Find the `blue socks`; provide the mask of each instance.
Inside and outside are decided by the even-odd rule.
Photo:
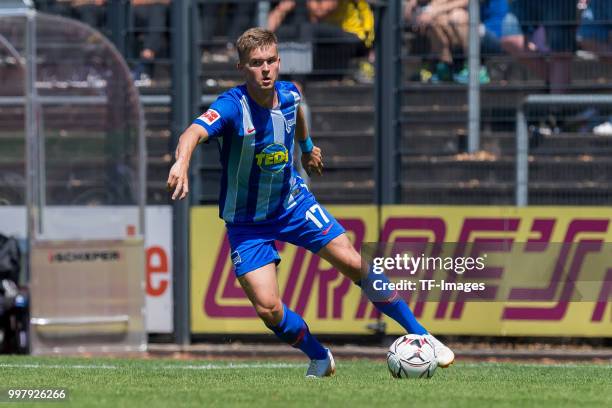
[[[305,321],[296,313],[291,310],[283,303],[283,317],[280,323],[274,327],[269,327],[276,335],[279,338],[293,347],[298,348],[306,354],[311,359],[321,360],[327,358],[327,351],[311,333]]]
[[[400,297],[396,291],[388,290],[375,290],[374,281],[380,281],[375,287],[382,287],[381,283],[390,282],[384,274],[375,274],[371,271],[367,277],[356,283],[378,310],[396,321],[409,333],[423,335],[429,332],[419,323],[405,301]],[[305,321],[296,313],[283,304],[283,317],[280,323],[274,327],[269,327],[279,339],[302,351],[311,359],[321,360],[327,358],[327,351],[315,337],[311,334]]]
[[[408,333],[422,335],[428,333],[426,329],[419,323],[405,301],[399,295],[396,291],[387,289],[383,290],[376,290],[375,288],[382,288],[382,283],[387,283],[391,281],[383,274],[376,274],[370,271],[367,277],[355,283],[360,286],[368,298],[379,311],[390,317],[400,324]],[[375,285],[374,287],[374,281],[381,281]]]

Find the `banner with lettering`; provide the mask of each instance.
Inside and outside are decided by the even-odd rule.
[[[206,207],[194,207],[191,211],[191,299],[192,333],[267,333],[268,329],[262,324],[235,277],[230,257],[230,248],[223,222],[218,217],[218,208]],[[377,321],[370,316],[371,306],[361,299],[361,290],[326,262],[302,248],[277,242],[276,247],[282,259],[278,267],[279,289],[283,302],[305,318],[317,333],[372,333],[366,326]],[[347,231],[350,239],[358,245],[365,241],[374,241],[378,238],[376,206],[326,206],[328,210],[337,217]]]
[[[489,244],[488,269],[481,276],[486,292],[468,294],[451,291],[440,297],[404,296],[419,319],[431,332],[442,334],[487,335],[578,336],[612,337],[612,229],[610,225],[612,209],[597,207],[517,207],[383,206],[380,212],[376,206],[325,206],[343,224],[357,249],[368,243],[385,242],[393,243],[412,242],[453,245],[455,255],[474,255],[475,248],[456,243]],[[403,329],[392,320],[380,315],[362,295],[361,290],[324,261],[304,250],[288,244],[276,243],[282,261],[278,268],[279,289],[284,303],[304,316],[314,333],[343,334],[369,334],[381,318],[388,334],[401,334]],[[191,240],[192,333],[267,333],[234,276],[225,228],[214,207],[193,207],[192,212]],[[537,279],[529,279],[532,270],[540,272]],[[498,296],[503,290],[512,296],[502,299]]]

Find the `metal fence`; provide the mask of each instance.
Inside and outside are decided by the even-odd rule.
[[[515,163],[515,116],[517,107],[528,95],[606,93],[612,89],[610,26],[610,0],[515,1],[496,0],[472,1],[445,11],[446,0],[370,2],[374,41],[366,52],[356,53],[347,37],[326,37],[325,30],[308,22],[306,2],[211,1],[197,0],[170,5],[166,0],[148,8],[129,0],[86,1],[37,1],[40,9],[66,14],[100,27],[127,56],[134,77],[144,93],[153,95],[147,112],[149,141],[156,156],[149,158],[149,172],[157,178],[150,183],[148,197],[153,203],[167,200],[161,179],[169,164],[168,152],[180,131],[218,93],[240,82],[234,41],[245,28],[255,25],[273,25],[279,37],[284,78],[300,81],[311,106],[313,134],[329,154],[328,177],[313,181],[313,188],[325,202],[464,204],[513,204],[516,196]],[[597,177],[606,174],[607,128],[610,112],[606,106],[543,106],[525,108],[530,148],[530,204],[604,204],[609,196],[604,190],[593,192]],[[215,203],[220,173],[217,146],[213,144],[198,150],[194,172],[194,203]],[[559,176],[573,174],[576,188],[567,188]],[[162,105],[157,95],[174,94],[172,105]],[[155,44],[152,60],[145,59],[150,45]],[[176,10],[187,10],[182,16]],[[146,22],[140,17],[151,16]]]
[[[41,205],[129,205],[140,201],[140,166],[144,161],[144,145],[139,153],[140,112],[137,94],[121,57],[103,37],[83,24],[48,14],[36,14],[36,24],[25,24],[25,12],[11,12],[3,8],[0,12],[3,18],[0,28],[0,68],[2,80],[0,95],[0,130],[3,147],[0,159],[2,167],[2,181],[0,185],[0,201],[8,205],[23,205],[28,202],[25,194],[28,177],[41,177]],[[30,136],[36,139],[37,158],[35,168],[25,169],[25,158],[34,153],[27,151],[25,142]]]
[[[291,68],[285,77],[301,81],[311,107],[313,137],[326,148],[326,178],[312,185],[323,202],[458,204],[515,204],[518,189],[527,187],[529,204],[608,204],[611,190],[607,188],[609,144],[605,124],[610,113],[608,106],[525,106],[523,142],[517,155],[515,128],[516,110],[530,94],[557,93],[609,93],[612,88],[612,66],[610,62],[610,0],[568,0],[514,1],[497,15],[486,6],[508,4],[501,0],[468,1],[459,9],[432,16],[432,9],[445,2],[441,0],[390,0],[371,3],[375,40],[368,52],[343,54],[350,42],[330,41],[316,37],[300,12],[295,18],[294,33],[282,33],[284,59]],[[171,152],[180,133],[210,101],[209,97],[235,84],[233,36],[248,24],[261,23],[280,6],[274,3],[249,1],[172,1],[156,24],[140,25],[129,0],[106,0],[91,24],[98,24],[130,62],[134,78],[140,81],[147,110],[149,147],[155,141],[157,157],[149,156],[149,173],[160,179],[171,163]],[[215,202],[217,185],[216,145],[199,149],[191,170],[193,179],[202,182],[193,186],[192,204]],[[188,299],[187,270],[188,202],[175,203],[174,270],[178,277],[174,285],[175,299]],[[36,2],[40,9],[87,19],[84,8],[78,9],[77,2],[42,0]],[[175,306],[177,342],[186,342],[189,333],[186,304],[178,302]],[[149,197],[164,203],[163,180],[149,185]],[[160,48],[150,60],[142,53],[151,37]],[[517,161],[528,170],[517,180]],[[319,43],[331,47],[324,52],[317,48]],[[297,2],[294,12],[304,5]]]
[[[612,3],[608,0],[575,1],[466,1],[464,6],[441,12],[446,1],[408,2],[403,15],[402,86],[400,198],[401,203],[468,204],[513,204],[515,200],[515,110],[529,94],[590,94],[609,93],[612,88],[611,47],[610,31]],[[610,113],[609,108],[599,105],[560,106],[550,104],[543,106],[526,108],[525,113],[529,131],[530,204],[585,204],[602,205],[609,201],[609,192],[594,187],[606,166],[604,154],[609,145],[605,136]],[[565,181],[574,181],[572,189]]]
[[[545,95],[536,94],[527,96],[517,107],[516,124],[516,206],[524,206],[531,204],[574,204],[609,205],[610,193],[610,178],[612,174],[612,161],[610,157],[612,145],[609,140],[609,135],[603,135],[598,131],[579,134],[568,132],[561,132],[557,129],[544,133],[542,129],[528,123],[528,119],[549,117],[552,108],[558,115],[561,111],[565,118],[574,118],[586,115],[589,117],[576,120],[579,126],[589,126],[588,121],[597,116],[612,117],[612,95],[573,94],[563,95]]]
[[[131,0],[38,0],[34,2],[39,10],[51,13],[58,14],[77,19],[99,30],[112,40],[115,45],[127,60],[131,68],[136,85],[142,87],[150,87],[154,85],[159,88],[166,89],[170,87],[170,75],[171,64],[169,43],[170,39],[170,0],[145,1]]]

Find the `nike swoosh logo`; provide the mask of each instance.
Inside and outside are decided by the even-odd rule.
[[[254,128],[250,128],[252,129],[247,129],[247,134],[251,134],[255,132],[256,129]]]
[[[325,229],[322,233],[322,235],[326,235],[329,232],[333,225],[331,225]]]

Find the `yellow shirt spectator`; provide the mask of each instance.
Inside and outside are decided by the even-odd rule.
[[[374,37],[374,17],[371,9],[368,3],[364,0],[339,0],[337,8],[322,20],[325,22],[339,26],[345,31],[352,33],[359,37],[369,49],[373,45]]]

